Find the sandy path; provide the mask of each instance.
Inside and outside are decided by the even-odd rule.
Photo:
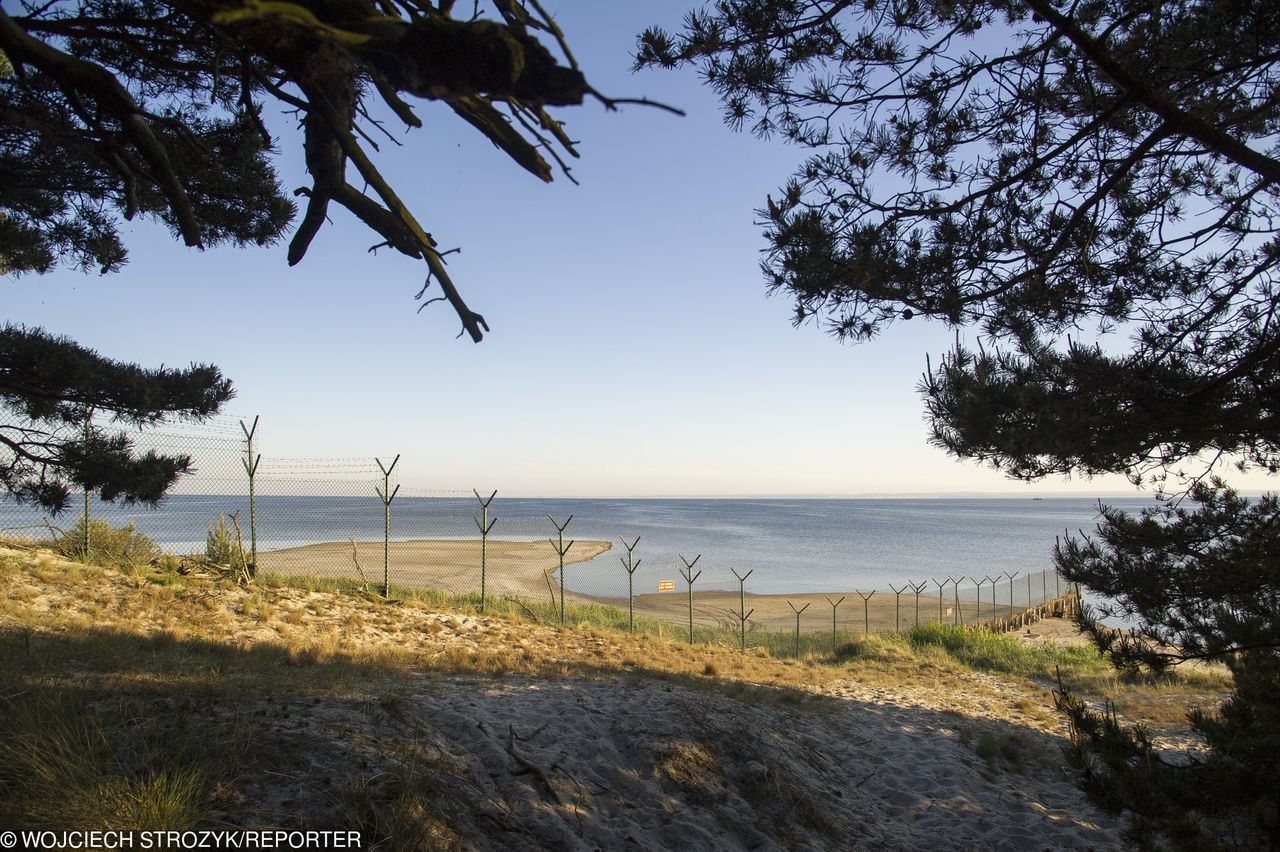
[[[290,708],[290,716],[327,743],[351,743],[338,733],[356,728],[378,730],[378,747],[351,746],[342,763],[375,762],[387,737],[432,755],[441,772],[436,789],[467,849],[484,850],[778,850],[1107,850],[1120,848],[1118,822],[1089,805],[1059,768],[1061,739],[1020,725],[961,715],[903,690],[845,682],[792,706],[767,694],[723,695],[715,691],[633,677],[543,679],[516,676],[499,679],[448,677],[397,694],[389,716],[374,701],[362,708]],[[975,744],[987,738],[1020,756],[1017,763],[979,757]]]
[[[389,570],[391,583],[432,588],[454,594],[479,593],[481,542],[477,540],[416,540],[391,542],[389,550]],[[549,594],[547,574],[558,569],[559,559],[550,541],[509,541],[489,540],[486,550],[486,594],[543,599]],[[260,571],[290,575],[310,575],[359,579],[350,542],[330,542],[258,553],[258,566]],[[373,583],[381,583],[383,576],[384,546],[382,541],[356,541],[356,557],[365,577]],[[587,561],[612,548],[610,541],[577,540],[565,555],[565,565]]]

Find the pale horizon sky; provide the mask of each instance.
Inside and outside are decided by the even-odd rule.
[[[929,353],[935,360],[954,343],[955,333],[937,324],[910,322],[867,344],[844,346],[816,327],[793,328],[789,299],[767,297],[757,265],[763,240],[753,212],[786,181],[803,152],[727,129],[714,96],[689,72],[630,72],[635,36],[649,24],[676,27],[689,2],[549,3],[592,85],[611,96],[647,97],[685,108],[687,118],[633,105],[611,114],[595,103],[556,112],[583,156],[573,164],[579,187],[562,178],[547,186],[521,170],[442,105],[416,101],[425,129],[406,132],[387,122],[404,147],[385,144],[373,159],[442,247],[461,246],[448,264],[468,304],[486,316],[493,332],[479,345],[455,337],[460,323],[444,303],[416,313],[421,263],[368,249],[376,236],[337,207],[301,265],[287,267],[284,247],[189,251],[152,222],[123,226],[131,263],[108,278],[63,270],[44,276],[2,277],[8,320],[66,335],[111,357],[147,365],[213,362],[234,382],[238,396],[225,409],[231,416],[261,416],[260,449],[269,456],[390,457],[401,453],[400,477],[407,487],[499,491],[502,496],[608,496],[902,494],[1138,495],[1122,477],[1023,484],[930,447],[917,385]],[[288,118],[267,115],[285,153],[277,160],[287,190],[308,183]],[[1247,492],[1274,488],[1269,476],[1235,477],[1231,481]]]

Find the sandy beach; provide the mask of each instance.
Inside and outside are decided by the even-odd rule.
[[[800,623],[802,631],[829,630],[832,624],[833,606],[838,630],[878,633],[910,629],[914,624],[940,620],[945,623],[975,624],[979,617],[977,601],[961,599],[958,614],[953,597],[944,596],[940,610],[938,596],[920,596],[918,605],[913,593],[904,594],[898,601],[892,592],[878,591],[865,601],[857,592],[801,593],[786,595],[746,594],[747,630],[795,630],[797,610],[801,610]],[[737,629],[739,625],[740,597],[735,591],[694,592],[694,624]],[[667,593],[648,593],[636,596],[637,615],[677,621],[688,619],[688,592],[679,590]],[[981,605],[981,620],[985,622],[1024,610],[992,604],[984,598]]]
[[[392,541],[389,548],[390,578],[392,583],[430,588],[454,594],[478,593],[480,586],[481,541],[476,540],[432,540]],[[258,553],[259,571],[288,575],[309,575],[358,579],[362,573],[371,583],[382,583],[385,547],[382,541],[361,541],[355,543],[356,552],[353,560],[352,542],[324,543]],[[557,587],[554,573],[559,567],[559,558],[550,540],[524,541],[489,540],[486,549],[486,594],[545,599],[550,587]],[[610,549],[613,544],[600,540],[576,540],[565,555],[565,565],[587,561]]]
[[[830,630],[834,611],[837,630],[856,632],[894,632],[931,621],[972,625],[1024,611],[984,600],[955,600],[952,594],[895,594],[881,589],[865,600],[856,592],[777,594],[746,594],[747,631],[791,631],[796,627],[796,610],[802,610],[799,627],[805,632]],[[456,595],[479,592],[480,540],[465,540],[422,540],[391,542],[389,556],[392,583],[430,588]],[[558,596],[558,557],[551,541],[489,541],[487,545],[486,593],[544,601]],[[331,542],[258,553],[259,570],[271,573],[359,579],[362,573],[372,584],[381,584],[383,573],[383,541],[359,541],[353,560],[352,542]],[[738,629],[739,594],[728,590],[694,591],[693,620],[699,626]],[[682,623],[688,619],[688,595],[679,582],[673,592],[637,594],[634,603],[637,616]],[[565,556],[565,566],[587,562],[612,548],[611,542],[601,540],[576,540]],[[627,598],[591,596],[567,591],[566,601],[627,606]]]

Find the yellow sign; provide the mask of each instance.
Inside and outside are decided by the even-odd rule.
[[[674,591],[675,587],[675,582],[672,580],[658,580],[658,591],[661,592]]]

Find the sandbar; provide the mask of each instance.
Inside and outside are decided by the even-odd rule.
[[[481,541],[477,539],[391,541],[389,548],[389,577],[393,584],[430,588],[452,594],[478,593],[480,589]],[[307,575],[360,579],[360,572],[373,584],[382,583],[384,564],[384,543],[380,541],[355,541],[355,560],[351,541],[314,544],[258,553],[259,571],[288,575]],[[546,599],[550,587],[558,588],[554,574],[559,566],[559,558],[550,540],[512,541],[489,539],[485,551],[486,595]],[[563,558],[566,565],[587,561],[610,549],[613,544],[600,540],[576,540]]]

